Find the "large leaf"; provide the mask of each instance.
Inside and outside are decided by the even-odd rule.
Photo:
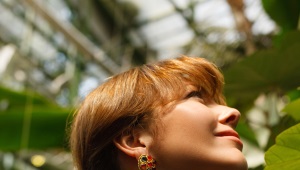
[[[244,112],[243,108],[248,108],[249,106],[258,95],[262,93],[275,92],[283,93],[292,89],[294,89],[300,85],[300,73],[299,75],[300,62],[299,58],[300,54],[300,32],[292,32],[285,36],[282,42],[286,42],[278,48],[274,48],[269,50],[261,51],[235,64],[230,68],[224,72],[225,80],[225,94],[229,105],[233,106]],[[253,140],[253,135],[251,135],[241,128],[239,130],[242,137],[255,144],[255,140]],[[286,128],[287,124],[284,125],[284,129],[281,125],[273,128],[276,129],[271,135],[276,135]],[[273,144],[275,140],[272,140],[268,143]]]
[[[28,100],[30,96],[30,99],[32,104],[43,105],[55,105],[53,102],[43,97],[36,93],[29,91],[24,91],[18,92],[20,91],[14,91],[10,89],[0,86],[0,102],[3,104],[7,105],[7,107],[14,106],[12,107],[24,106],[24,105]],[[1,111],[1,106],[0,109]]]
[[[300,85],[300,73],[299,75],[300,62],[299,58],[300,54],[300,39],[296,40],[292,37],[300,36],[299,32],[294,33],[285,37],[285,42],[289,42],[289,38],[291,40],[289,46],[285,44],[278,48],[274,48],[269,50],[264,51],[260,51],[249,57],[241,61],[234,64],[234,65],[224,72],[225,78],[225,94],[231,101],[233,97],[237,102],[249,101],[256,98],[259,94],[271,91],[284,92],[294,89]]]
[[[291,91],[286,94],[289,99],[291,102],[300,98],[300,88],[298,89],[296,89]]]
[[[0,112],[0,150],[18,150],[22,148],[40,149],[51,148],[63,148],[66,143],[65,128],[66,130],[66,122],[68,117],[69,111],[58,108],[48,107],[43,107],[33,106],[30,116],[27,117],[26,113],[24,113],[24,110],[18,109],[12,109],[3,113]],[[25,119],[29,118],[28,125]],[[28,128],[29,131],[27,131],[23,128]]]
[[[284,37],[282,39],[281,43],[279,47],[281,50],[285,50],[291,46],[291,45],[300,43],[300,32],[298,31],[292,31],[284,35]]]
[[[300,121],[300,98],[288,104],[283,110],[283,112],[287,112],[288,115],[292,116],[295,120]]]
[[[70,111],[70,109],[63,109],[44,98],[43,98],[38,95],[31,92],[17,92],[0,88],[0,101],[2,106],[0,106],[0,150],[18,150],[22,148],[42,149],[49,148],[62,148],[66,143],[66,138],[65,134],[66,124]]]
[[[298,25],[300,10],[300,1],[298,0],[262,0],[262,3],[265,10],[274,21],[281,27],[283,31],[296,30]]]
[[[300,10],[300,1],[298,0],[262,0],[262,3],[265,10],[269,15],[277,24],[280,28],[280,32],[276,35],[273,38],[273,45],[276,46],[280,46],[281,43],[282,45],[282,39],[284,35],[290,31],[295,30],[297,30],[298,26]]]
[[[281,133],[276,139],[276,144],[269,149],[266,153],[265,156],[266,166],[265,170],[296,170],[300,169],[300,149],[299,145],[300,141],[300,124],[298,124]]]
[[[268,139],[267,146],[266,144],[265,150],[269,149],[271,147],[275,144],[276,140],[276,138],[280,133],[300,122],[294,121],[296,120],[291,117],[292,116],[286,115],[282,117],[281,117],[278,123],[270,127],[271,129],[271,133]]]

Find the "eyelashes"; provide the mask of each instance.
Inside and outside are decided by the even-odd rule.
[[[192,98],[196,98],[198,100],[202,103],[204,103],[204,100],[201,92],[199,91],[193,91],[189,93],[185,98],[186,99]]]
[[[185,98],[187,99],[193,97],[197,97],[202,98],[202,94],[198,91],[193,91],[189,93]]]

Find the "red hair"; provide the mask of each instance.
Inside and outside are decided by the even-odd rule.
[[[222,93],[223,83],[223,76],[215,65],[202,58],[195,58],[184,56],[178,58],[163,61],[153,64],[149,64],[134,68],[112,77],[88,95],[81,105],[77,112],[73,122],[70,140],[71,149],[76,167],[80,170],[91,170],[98,169],[105,170],[118,169],[116,148],[113,143],[113,140],[125,132],[137,126],[147,128],[151,118],[169,103],[175,102],[184,97],[188,90],[187,85],[190,85],[200,91],[203,97],[214,101],[220,104],[225,104]]]

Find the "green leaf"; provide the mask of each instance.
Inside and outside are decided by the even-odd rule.
[[[285,42],[290,42],[287,40],[291,39],[291,43],[288,45],[283,45],[278,49],[275,48],[270,50],[260,51],[251,56],[246,58],[243,60],[232,65],[229,69],[224,71],[225,81],[225,89],[224,89],[226,97],[231,101],[243,102],[244,101],[250,101],[256,98],[260,93],[266,93],[271,91],[280,92],[285,92],[297,88],[300,84],[300,73],[299,75],[300,62],[299,58],[300,54],[300,39],[296,40],[292,37],[295,36],[300,36],[300,32],[293,32],[292,36],[288,35],[285,38]],[[236,100],[232,100],[233,97]]]
[[[281,117],[278,123],[272,126],[271,127],[271,133],[270,135],[266,146],[265,149],[266,150],[273,146],[274,145],[276,141],[276,138],[280,133],[300,122],[294,121],[296,120],[291,117],[292,116],[286,115],[282,117]]]
[[[276,35],[273,38],[273,45],[276,46],[280,46],[281,43],[283,45],[282,40],[285,34],[293,30],[297,30],[299,20],[300,6],[300,1],[298,0],[262,0],[262,3],[265,10],[268,14],[277,24],[280,28],[280,32]],[[288,42],[287,45],[289,44]]]
[[[300,32],[298,31],[291,31],[286,34],[285,35],[282,39],[281,43],[279,47],[282,50],[286,50],[292,45],[300,43]]]
[[[300,121],[300,99],[298,99],[294,101],[285,106],[285,107],[282,111],[287,113],[288,115],[292,116],[295,120]]]
[[[298,89],[290,91],[286,94],[290,101],[292,101],[296,100],[300,98],[300,89]]]
[[[33,149],[59,148],[63,148],[66,144],[66,138],[65,133],[67,125],[67,121],[69,116],[70,110],[46,106],[41,107],[39,106],[32,106],[32,111],[29,117],[30,118],[29,125],[24,125],[24,120],[26,116],[24,109],[16,108],[18,109],[11,109],[5,112],[0,112],[0,150],[17,150],[22,149],[22,147]],[[28,138],[23,139],[25,134],[24,128],[29,128]]]
[[[276,144],[269,149],[266,153],[265,156],[266,166],[265,170],[293,170],[300,169],[300,149],[299,145],[300,141],[300,124],[298,124],[281,133],[276,139]]]
[[[71,110],[67,108],[62,108],[46,99],[34,93],[26,91],[24,92],[18,92],[10,90],[4,88],[0,88],[0,150],[15,151],[24,148],[36,149],[57,148],[63,148],[67,143],[65,133],[67,125],[67,121],[70,114]]]
[[[47,99],[33,92],[29,91],[25,91],[19,92],[8,89],[0,86],[0,101],[5,102],[5,101],[8,102],[9,100],[9,105],[17,106],[19,105],[23,105],[25,104],[27,100],[29,95],[31,96],[31,100],[33,104],[46,105],[53,104],[55,103],[51,102]]]
[[[296,30],[298,25],[300,10],[300,1],[298,0],[262,0],[262,3],[265,10],[274,21],[281,27],[283,32],[284,32],[292,30]]]

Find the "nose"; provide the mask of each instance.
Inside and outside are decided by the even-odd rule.
[[[236,127],[239,120],[241,114],[240,113],[237,109],[228,107],[229,106],[223,106],[219,105],[220,109],[218,112],[219,112],[218,119],[219,123],[220,123],[231,126],[233,128],[235,128]]]

